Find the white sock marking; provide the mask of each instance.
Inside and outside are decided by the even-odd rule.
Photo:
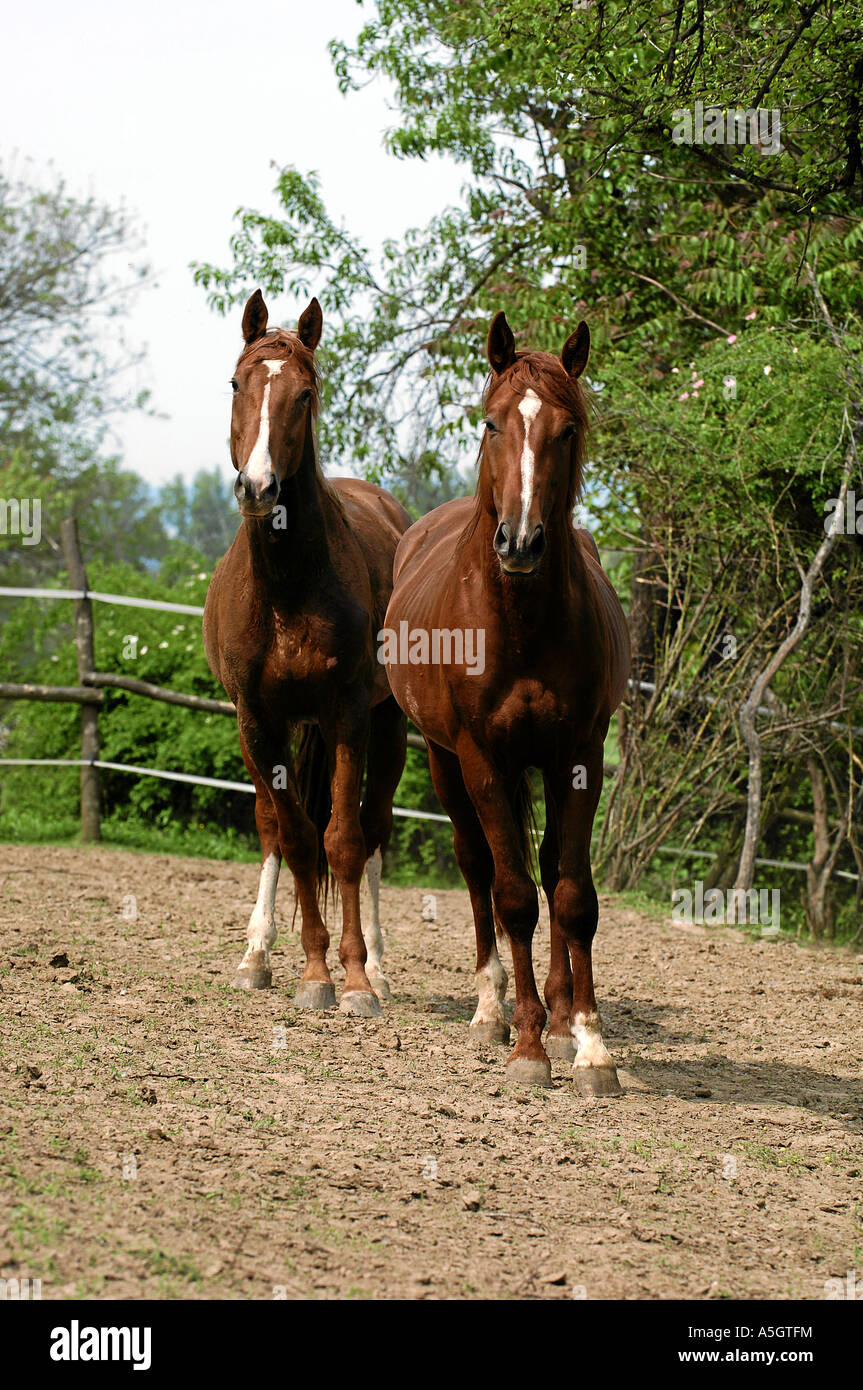
[[[366,972],[373,987],[382,981],[386,982],[382,966],[382,958],[384,951],[384,941],[380,924],[379,903],[382,862],[381,850],[378,848],[366,863],[366,875],[372,901],[372,923],[364,922],[362,930],[367,952]]]
[[[475,979],[478,997],[477,1008],[471,1024],[505,1022],[505,1015],[503,1006],[508,982],[507,974],[499,958],[496,946],[493,944],[486,965],[475,973]]]
[[[613,1066],[613,1062],[603,1042],[598,1014],[595,1012],[588,1014],[581,1012],[576,1014],[571,1030],[577,1046],[577,1052],[573,1068]]]
[[[269,950],[275,941],[277,935],[274,922],[274,910],[280,867],[279,855],[271,853],[263,863],[260,874],[258,896],[248,924],[248,947],[241,965],[255,952],[263,950],[265,957],[265,964],[269,964]]]
[[[533,448],[529,445],[530,427],[540,411],[542,402],[535,391],[528,389],[519,404],[518,410],[524,422],[524,439],[521,457],[521,474],[522,484],[521,495],[522,509],[517,538],[519,542],[526,538],[529,511],[533,495],[535,457]]]

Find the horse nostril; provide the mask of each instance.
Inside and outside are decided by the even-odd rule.
[[[493,547],[496,553],[500,556],[507,554],[509,550],[509,532],[505,522],[501,522],[496,531],[493,543]]]
[[[531,558],[538,559],[542,556],[546,547],[546,539],[543,524],[538,524],[527,547],[528,552]]]
[[[233,490],[237,501],[241,504],[245,502],[255,506],[274,503],[279,493],[279,483],[275,475],[270,474],[267,484],[260,488],[249,477],[244,469],[238,475],[235,481]]]

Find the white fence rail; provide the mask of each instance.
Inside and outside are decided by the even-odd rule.
[[[79,615],[92,601],[134,608],[203,616],[203,606],[107,593],[88,588],[74,522],[65,522],[63,538],[72,577],[82,580],[80,588],[44,588],[0,586],[0,597],[31,598],[74,601]],[[82,768],[82,810],[86,778],[90,778],[89,788],[92,801],[94,779],[98,770],[114,771],[236,792],[255,794],[252,784],[198,775],[117,763],[90,756],[79,759],[28,759],[0,758],[0,766],[73,766]],[[89,670],[79,648],[79,664],[82,687],[56,690],[54,698],[89,703],[98,697],[98,685],[113,685],[171,703],[212,708],[221,714],[230,713],[230,702],[186,696],[138,681],[96,673],[93,669],[91,636]],[[394,816],[449,824],[449,817],[443,814],[393,806]],[[44,687],[8,686],[9,698],[50,698]],[[685,858],[713,858],[712,852],[662,846],[657,853]],[[758,866],[774,867],[806,873],[808,865],[794,862],[756,859]],[[656,688],[653,683],[629,680],[628,687],[651,695]],[[762,706],[757,713],[767,718],[777,718],[775,711]],[[859,875],[838,871],[836,876],[856,883]],[[830,728],[848,733],[848,727],[831,720]],[[856,737],[863,737],[863,728],[851,727],[850,732]],[[96,716],[96,709],[87,711],[93,728]],[[718,704],[716,697],[704,696],[705,703]],[[670,690],[672,698],[681,698],[681,692]],[[413,747],[422,742],[409,736]]]

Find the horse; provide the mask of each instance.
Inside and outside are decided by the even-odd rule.
[[[391,993],[383,969],[379,906],[381,861],[392,827],[392,800],[406,760],[406,721],[392,695],[373,643],[391,593],[394,552],[411,517],[387,491],[363,480],[324,477],[317,455],[315,424],[319,399],[319,376],[315,356],[322,330],[322,311],[315,297],[300,316],[296,332],[268,328],[268,311],[259,289],[247,300],[242,321],[243,347],[234,372],[230,444],[241,523],[234,542],[215,570],[204,607],[203,636],[208,665],[236,706],[241,754],[256,791],[255,816],[262,854],[258,895],[248,926],[248,945],[232,983],[242,989],[271,987],[270,950],[275,940],[274,906],[282,856],[293,875],[306,965],[292,1002],[297,1008],[334,1008],[335,992],[326,959],[329,937],[321,911],[333,880],[342,901],[342,926],[339,956],[346,972],[340,1010],[375,1017]],[[362,928],[359,884],[365,865],[372,899],[372,925]]]
[[[583,1095],[619,1094],[617,1071],[604,1043],[594,989],[591,953],[599,907],[591,872],[589,839],[603,780],[603,744],[611,717],[625,693],[631,657],[625,616],[589,532],[573,526],[573,508],[580,494],[590,399],[578,381],[588,361],[591,334],[583,321],[567,339],[560,356],[518,349],[504,313],[495,315],[486,344],[490,370],[483,398],[485,417],[475,496],[446,502],[409,528],[396,551],[393,591],[380,641],[394,696],[426,738],[433,784],[453,824],[455,855],[468,889],[475,923],[477,1008],[469,1028],[478,1043],[510,1042],[504,1007],[507,977],[497,952],[496,933],[502,930],[510,941],[515,978],[517,1043],[506,1064],[509,1079],[527,1085],[551,1085],[550,1055],[572,1060],[575,1088]],[[544,989],[549,1019],[537,992],[531,950],[538,912],[528,772],[532,767],[542,772],[547,820],[537,860],[550,915],[551,963]]]

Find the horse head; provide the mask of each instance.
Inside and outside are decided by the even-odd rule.
[[[313,298],[300,317],[296,333],[283,329],[267,330],[268,312],[260,290],[256,290],[245,306],[242,325],[245,347],[238,360],[231,383],[234,393],[230,440],[231,456],[238,475],[233,489],[243,516],[267,517],[276,505],[282,484],[297,472],[308,448],[314,449],[313,426],[318,403],[318,377],[314,354],[321,337],[322,313],[318,300]]]

